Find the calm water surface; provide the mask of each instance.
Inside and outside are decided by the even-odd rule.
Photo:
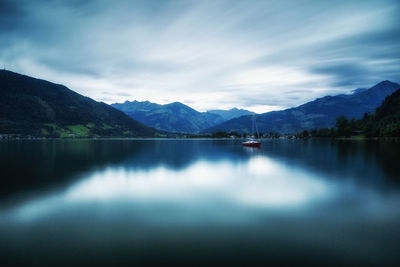
[[[20,265],[70,265],[83,264],[106,265],[126,264],[149,265],[278,265],[320,264],[327,265],[400,265],[400,143],[392,141],[273,140],[264,141],[261,149],[244,149],[239,141],[223,140],[49,140],[43,141],[0,141],[1,180],[0,184],[0,265],[12,263]]]

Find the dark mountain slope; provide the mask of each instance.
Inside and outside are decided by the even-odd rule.
[[[37,136],[70,137],[101,136],[123,136],[127,137],[144,136],[154,136],[157,132],[153,129],[142,124],[134,120],[122,112],[104,103],[100,103],[79,94],[62,85],[57,84],[8,71],[0,70],[0,133],[33,135]]]
[[[255,114],[256,113],[243,109],[233,108],[229,110],[210,110],[205,113],[207,113],[216,114],[221,116],[225,121],[242,116]]]
[[[123,111],[131,117],[145,124],[158,129],[172,132],[191,133],[199,132],[199,130],[207,128],[213,125],[209,120],[210,119],[215,120],[215,114],[211,115],[214,117],[208,117],[184,104],[178,102],[162,105],[157,104],[146,101],[142,102],[135,101],[131,102],[127,101],[122,104],[112,104],[112,106]]]
[[[387,123],[395,122],[400,121],[400,87],[399,90],[395,91],[392,95],[388,96],[383,102],[382,105],[377,108],[375,116],[377,120],[383,121],[383,120]]]
[[[123,103],[118,103],[112,104],[112,106],[124,112],[133,118],[149,126],[159,129],[172,132],[191,133],[196,133],[202,130],[221,123],[229,119],[241,116],[247,114],[252,114],[252,112],[243,109],[219,110],[213,110],[205,112],[199,112],[186,105],[178,102],[162,105],[145,101],[142,102],[138,101],[126,101]]]
[[[289,133],[293,133],[308,129],[314,129],[334,126],[336,118],[343,115],[350,118],[354,117],[358,119],[362,117],[364,113],[373,112],[382,102],[385,98],[400,87],[398,84],[388,81],[384,81],[366,90],[350,95],[327,96],[307,103],[297,107],[284,110],[265,113],[256,116],[256,120],[259,130],[264,133],[270,132]],[[202,132],[230,131],[251,132],[251,116],[243,116],[238,118],[227,121],[219,125],[210,128]]]
[[[366,136],[371,136],[394,137],[400,137],[400,89],[389,96],[383,101],[382,105],[377,108],[375,114],[366,116],[361,121],[363,131]]]
[[[115,103],[110,105],[117,109],[126,113],[133,112],[148,112],[155,109],[160,108],[162,108],[162,105],[154,103],[147,101],[137,101],[135,100],[131,102],[130,101],[126,101],[123,103]]]

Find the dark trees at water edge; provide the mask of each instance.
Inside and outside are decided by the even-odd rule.
[[[365,113],[362,119],[358,120],[345,118],[345,116],[341,116],[336,119],[335,127],[331,128],[327,128],[315,129],[310,131],[310,136],[315,137],[329,137],[333,138],[338,137],[347,137],[361,135],[368,137],[400,137],[400,89],[399,89],[385,99],[381,105],[376,110],[375,114]],[[305,138],[309,136],[307,130],[296,134],[296,137]]]

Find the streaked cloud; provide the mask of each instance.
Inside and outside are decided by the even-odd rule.
[[[400,3],[396,0],[358,1],[195,1],[186,0],[144,1],[56,1],[0,0],[0,63],[4,62],[9,69],[64,84],[77,91],[100,101],[113,102],[137,99],[162,103],[180,101],[200,110],[237,107],[265,111],[298,105],[318,97],[329,94],[347,93],[358,87],[368,87],[382,80],[400,81]]]

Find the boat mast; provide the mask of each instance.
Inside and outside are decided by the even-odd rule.
[[[259,136],[258,128],[256,122],[256,118],[254,114],[252,117],[252,134],[254,135],[256,134],[255,138],[258,138]],[[256,132],[254,131],[255,129],[256,131]]]
[[[254,123],[257,135],[257,138],[259,138],[259,134],[257,125],[256,120],[255,114],[254,116]]]
[[[255,120],[255,118],[253,114],[252,119],[252,129],[251,134],[254,135],[255,134],[254,129],[255,122],[254,124]]]

